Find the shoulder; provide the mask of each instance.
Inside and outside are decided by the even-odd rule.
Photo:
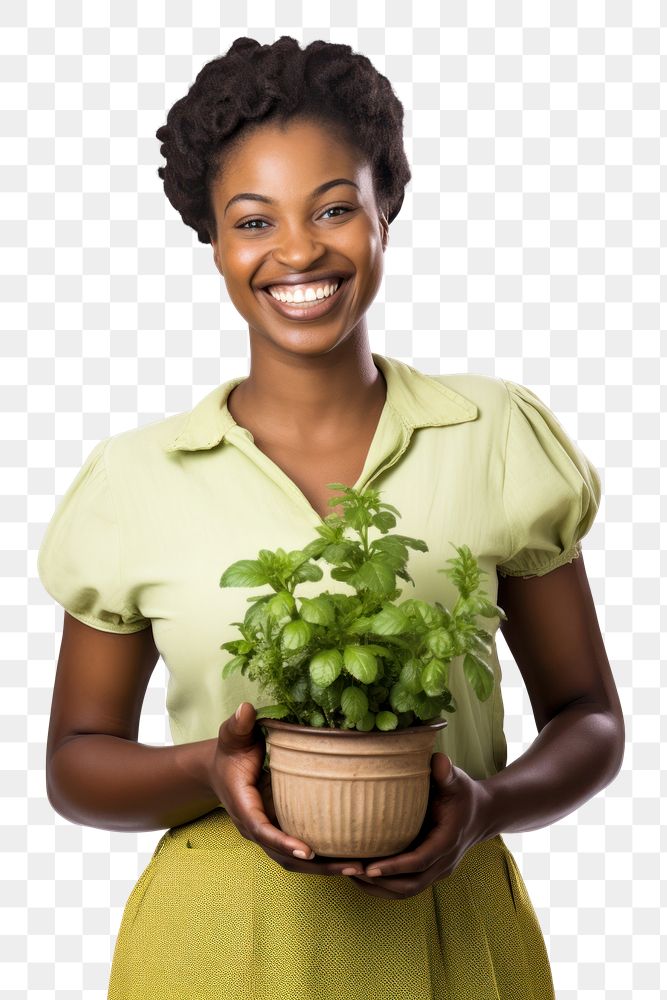
[[[167,444],[183,429],[189,414],[189,410],[169,417],[149,422],[139,427],[112,435],[104,441],[106,466],[110,474],[126,475],[136,471],[144,471],[158,463],[166,463],[168,457],[166,453]]]
[[[479,373],[454,373],[450,374],[431,375],[430,378],[449,389],[459,394],[477,406],[478,410],[478,419],[484,422],[501,418],[507,414],[509,407],[509,393],[506,381],[499,377],[490,376]]]

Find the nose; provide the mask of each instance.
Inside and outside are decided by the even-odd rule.
[[[320,234],[315,234],[306,227],[295,225],[283,231],[281,237],[273,251],[274,258],[282,265],[294,271],[305,271],[326,253],[326,248],[321,239]]]

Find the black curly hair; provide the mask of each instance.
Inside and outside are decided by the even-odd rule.
[[[210,195],[213,184],[223,171],[225,158],[248,133],[269,122],[283,126],[294,120],[315,121],[360,151],[371,166],[377,203],[391,223],[402,207],[405,186],[412,177],[403,146],[403,107],[387,78],[377,71],[367,57],[353,51],[350,45],[314,40],[303,50],[292,36],[284,35],[269,46],[247,36],[236,38],[227,53],[208,62],[201,70],[186,94],[169,109],[166,123],[155,131],[167,164],[156,171],[164,183],[164,192],[185,223],[196,231],[201,243],[211,243],[216,237],[216,222]]]

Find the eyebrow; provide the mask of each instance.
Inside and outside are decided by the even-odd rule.
[[[359,190],[359,185],[349,179],[343,178],[338,178],[326,182],[314,189],[310,197],[315,198],[335,186],[344,184],[353,186]],[[232,204],[241,200],[252,200],[269,204],[273,204],[274,200],[266,196],[249,192],[237,194],[229,200],[223,214],[224,215]]]

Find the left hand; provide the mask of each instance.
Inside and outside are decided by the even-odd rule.
[[[372,895],[393,899],[407,898],[418,894],[437,880],[451,874],[469,847],[487,838],[487,821],[490,800],[488,791],[475,779],[453,764],[448,756],[438,751],[431,758],[431,789],[426,817],[418,835],[405,852],[385,858],[361,859],[350,863],[350,867],[358,867],[364,874],[348,876],[364,891]],[[378,866],[381,870],[381,876],[369,876],[368,869]]]

